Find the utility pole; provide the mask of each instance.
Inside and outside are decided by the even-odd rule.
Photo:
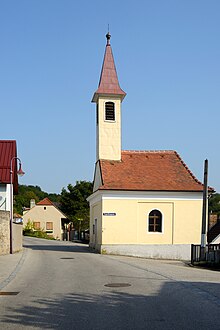
[[[201,247],[204,248],[205,248],[206,244],[206,232],[207,216],[207,212],[208,188],[208,160],[206,159],[204,163],[204,174],[203,191],[203,201],[202,218],[202,225],[201,242]]]

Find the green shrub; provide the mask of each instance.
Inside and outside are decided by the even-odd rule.
[[[47,239],[54,240],[54,238],[50,236],[48,236],[46,232],[42,229],[34,230],[34,228],[33,221],[32,223],[29,219],[23,230],[23,235],[26,236],[41,238]]]

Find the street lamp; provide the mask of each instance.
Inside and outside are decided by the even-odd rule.
[[[21,165],[21,161],[20,158],[16,157],[12,157],[10,163],[10,254],[14,253],[13,252],[12,236],[13,226],[13,163],[15,160],[19,162],[19,168],[16,174],[20,176],[22,176],[25,174],[22,169]]]

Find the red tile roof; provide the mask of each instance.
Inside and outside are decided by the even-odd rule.
[[[13,157],[17,157],[17,153],[16,142],[15,140],[0,140],[0,183],[9,184],[10,182],[10,171],[11,161]],[[18,188],[17,167],[17,161],[13,161],[12,164],[13,177],[12,179],[14,186],[14,192],[17,193]]]
[[[92,102],[96,102],[98,95],[98,94],[107,95],[105,94],[115,95],[119,95],[122,99],[124,98],[126,94],[120,87],[118,79],[115,65],[111,47],[109,40],[110,40],[110,35],[108,34],[106,35],[107,39],[107,43],[104,58],[101,74],[98,88],[93,97]]]
[[[45,198],[37,203],[36,205],[47,206],[53,206],[64,216],[62,217],[68,219],[66,215],[55,205],[58,203],[53,203],[50,199],[46,197],[47,198]],[[31,210],[30,208],[29,210]]]
[[[203,184],[198,181],[179,156],[177,152],[173,151],[122,151],[122,156],[121,161],[117,161],[99,160],[102,179],[102,184],[98,189],[105,190],[122,190],[145,191],[203,191]]]
[[[47,198],[45,198],[37,203],[37,205],[42,205],[46,206],[53,205],[54,207],[54,205],[50,200],[50,199],[46,197]]]

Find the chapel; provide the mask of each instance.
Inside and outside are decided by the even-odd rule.
[[[96,160],[92,195],[88,199],[90,206],[90,247],[102,253],[109,254],[126,255],[153,258],[179,259],[186,260],[190,259],[191,244],[200,244],[201,236],[203,185],[193,174],[175,150],[121,150],[121,106],[126,94],[120,87],[110,42],[111,35],[107,33],[107,40],[102,68],[98,87],[93,96],[92,100],[96,105]]]

